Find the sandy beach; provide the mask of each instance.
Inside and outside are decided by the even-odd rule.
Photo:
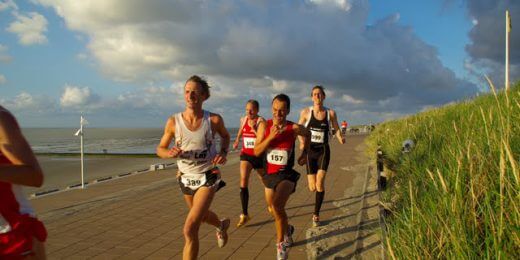
[[[133,155],[111,155],[107,156],[101,155],[89,155],[85,156],[85,182],[91,182],[97,179],[114,176],[122,174],[145,170],[149,169],[151,164],[170,164],[176,161],[172,159],[163,159],[156,157],[149,157]],[[68,186],[81,183],[81,177],[80,156],[66,156],[55,154],[57,155],[39,155],[37,158],[45,174],[45,178],[43,186],[38,188],[33,188],[25,187],[24,192],[29,195],[34,193],[56,189],[62,189]],[[229,158],[230,162],[238,162],[238,157],[236,152],[231,152]]]

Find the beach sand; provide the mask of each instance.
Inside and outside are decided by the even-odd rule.
[[[151,164],[170,164],[176,161],[173,159],[163,159],[156,157],[148,157],[132,155],[122,155],[85,155],[84,177],[85,181],[90,183],[94,180],[107,177],[149,169]],[[57,155],[39,155],[37,158],[41,166],[45,176],[43,187],[35,188],[25,187],[24,192],[29,195],[38,192],[46,191],[54,189],[63,189],[68,186],[81,183],[81,169],[79,156]],[[229,161],[238,161],[237,153],[230,153]]]

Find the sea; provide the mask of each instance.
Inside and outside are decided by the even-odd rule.
[[[91,128],[85,127],[83,132],[84,152],[89,153],[126,154],[154,154],[157,146],[163,133],[164,129],[154,128]],[[23,128],[22,131],[35,153],[39,154],[46,153],[80,153],[80,137],[74,135],[78,129],[74,128]],[[231,136],[231,142],[233,142],[238,132],[238,128],[229,128],[228,130]],[[219,138],[217,137],[216,142],[219,147]]]

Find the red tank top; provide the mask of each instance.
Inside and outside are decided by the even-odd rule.
[[[241,154],[250,155],[250,156],[254,156],[254,148],[256,139],[256,135],[252,128],[250,127],[248,123],[251,119],[247,117],[245,117],[245,121],[242,128],[242,141],[243,139]],[[258,121],[258,117],[257,119],[253,120],[254,124],[255,125],[256,125]]]
[[[266,164],[267,174],[275,174],[279,172],[292,169],[294,165],[294,148],[295,142],[294,127],[293,129],[294,123],[290,121],[286,121],[286,128],[283,133],[275,137],[270,143],[267,149],[266,154]],[[266,137],[270,134],[270,130],[273,124],[272,119],[267,121],[265,136]]]

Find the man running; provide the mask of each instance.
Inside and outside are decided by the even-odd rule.
[[[311,92],[311,96],[313,101],[313,106],[303,109],[300,114],[299,124],[303,125],[309,129],[311,133],[311,138],[309,151],[307,155],[307,171],[308,187],[311,192],[316,192],[315,199],[315,207],[312,219],[314,227],[319,226],[320,222],[319,216],[325,193],[324,184],[325,178],[329,163],[330,158],[329,137],[329,130],[332,128],[336,130],[334,134],[341,144],[345,144],[345,139],[337,129],[339,129],[336,114],[334,110],[324,107],[324,102],[326,95],[322,86],[314,86]],[[300,141],[300,148],[303,149],[304,145]]]
[[[292,235],[294,232],[294,227],[288,224],[288,218],[285,210],[285,206],[290,196],[295,190],[300,174],[293,169],[295,154],[295,141],[297,136],[303,136],[303,148],[307,148],[309,132],[305,127],[286,120],[286,118],[290,111],[290,100],[288,96],[284,94],[279,94],[272,100],[272,110],[273,118],[265,122],[261,122],[258,127],[257,134],[257,138],[254,149],[255,155],[258,156],[264,155],[266,163],[266,173],[262,179],[265,187],[266,199],[273,210],[275,221],[275,225],[277,236],[277,259],[287,259],[288,255],[287,249],[292,243]],[[298,163],[302,166],[305,162],[305,152],[298,159]]]
[[[228,239],[227,230],[230,224],[229,218],[220,220],[216,214],[209,210],[212,200],[217,190],[224,185],[219,170],[215,166],[219,164],[225,164],[230,140],[229,134],[220,115],[208,112],[202,109],[203,103],[210,97],[209,86],[207,82],[198,76],[194,75],[187,80],[184,87],[184,95],[186,106],[184,112],[175,114],[168,119],[160,143],[157,148],[157,155],[162,158],[177,158],[177,164],[180,172],[179,185],[189,209],[183,230],[185,239],[185,243],[183,251],[183,259],[197,259],[199,244],[198,231],[201,223],[205,222],[216,227],[217,242],[219,247],[224,247]],[[215,132],[220,135],[221,146],[220,153],[216,151],[214,139]],[[175,138],[175,146],[169,149],[169,144]]]
[[[246,116],[242,117],[240,123],[241,127],[233,144],[233,149],[237,149],[241,136],[242,138],[242,147],[240,155],[240,196],[242,208],[242,213],[237,224],[237,228],[246,224],[250,219],[248,212],[249,191],[248,188],[249,179],[252,169],[255,169],[261,179],[264,174],[263,163],[262,158],[254,156],[254,149],[256,138],[257,128],[259,123],[265,121],[261,116],[258,116],[259,106],[258,101],[252,99],[247,101],[246,106]]]
[[[27,257],[31,257],[35,259],[45,259],[45,252],[44,245],[47,235],[44,225],[36,218],[33,210],[22,191],[22,186],[40,187],[43,183],[44,176],[38,162],[29,145],[24,137],[16,120],[12,114],[7,110],[0,106],[0,259],[22,259]]]

